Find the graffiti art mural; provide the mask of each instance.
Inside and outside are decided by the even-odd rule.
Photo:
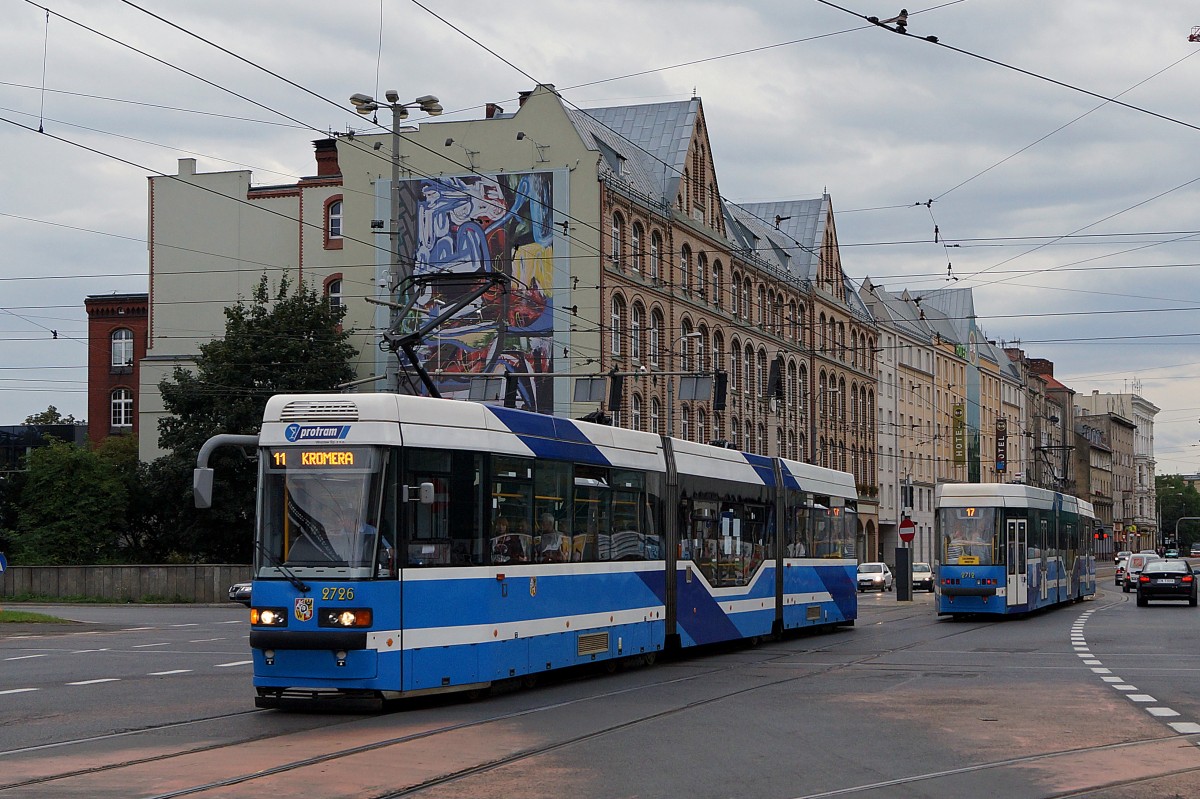
[[[441,395],[465,399],[470,387],[470,375],[512,373],[520,376],[516,381],[516,406],[547,413],[553,412],[553,379],[539,376],[554,372],[554,278],[553,180],[550,172],[429,178],[403,182],[400,187],[402,239],[416,276],[501,273],[511,278],[507,292],[495,288],[462,309],[435,330],[418,352]],[[470,288],[438,286],[437,282],[423,283],[415,307],[421,319],[435,317]]]

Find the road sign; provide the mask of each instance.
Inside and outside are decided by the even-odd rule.
[[[915,524],[911,519],[905,518],[900,522],[899,529],[899,535],[902,540],[907,543],[913,540],[915,533]]]
[[[7,566],[7,562],[4,553],[0,551],[0,573],[2,573],[6,570]]]

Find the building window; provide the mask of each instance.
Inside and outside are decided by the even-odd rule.
[[[619,357],[622,353],[622,339],[625,326],[626,306],[623,297],[616,295],[612,299],[610,342],[610,356]]]
[[[656,231],[651,234],[649,261],[649,277],[653,280],[658,280],[660,276],[660,255],[662,248],[662,240],[659,233]]]
[[[115,368],[132,367],[134,358],[134,338],[132,330],[125,328],[114,330],[111,336],[111,365]]]
[[[630,356],[641,363],[645,358],[645,354],[643,349],[642,334],[642,328],[644,324],[644,318],[645,312],[641,303],[634,303],[631,314],[629,343]]]
[[[332,276],[325,281],[325,294],[329,307],[332,311],[336,311],[343,306],[344,301],[343,294],[343,282],[340,274]]]
[[[111,428],[132,428],[133,424],[134,402],[131,389],[120,388],[113,391],[111,395]]]
[[[324,244],[325,249],[343,249],[343,204],[341,195],[329,198],[326,202],[325,207]]]
[[[630,268],[640,276],[643,272],[643,260],[642,249],[643,231],[640,223],[635,222],[632,227],[631,234],[631,257],[632,263]]]
[[[623,217],[618,213],[613,215],[611,231],[610,254],[610,258],[613,264],[618,267],[622,267],[624,262],[623,245]]]
[[[680,274],[679,278],[681,290],[686,293],[689,289],[690,274],[691,266],[691,249],[686,244],[681,247],[680,262]]]

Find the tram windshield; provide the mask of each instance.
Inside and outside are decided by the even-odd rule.
[[[281,565],[300,575],[328,575],[342,577],[371,577],[376,562],[391,562],[390,542],[377,542],[378,519],[384,458],[378,447],[344,446],[340,447],[274,447],[263,452],[258,539],[261,545],[259,576],[282,576]]]
[[[997,509],[984,507],[954,507],[938,509],[937,522],[940,530],[943,549],[943,563],[950,565],[995,565],[995,540],[997,532]]]
[[[856,508],[849,506],[839,506],[829,507],[830,501],[827,497],[818,497],[813,503],[809,519],[812,531],[812,546],[809,551],[813,557],[838,559],[855,557],[855,537],[857,525],[857,517]]]

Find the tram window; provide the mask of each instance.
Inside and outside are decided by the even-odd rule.
[[[407,566],[432,566],[482,564],[484,551],[479,509],[481,505],[481,455],[469,451],[409,450],[406,484],[433,483],[436,498],[432,504],[408,503],[407,511],[411,520],[405,551]]]
[[[608,484],[606,470],[580,467],[576,470],[574,481],[574,527],[575,533],[572,550],[572,560],[613,560],[611,513],[612,493]]]
[[[533,459],[502,456],[497,456],[492,459],[490,490],[492,521],[489,552],[492,563],[528,562],[533,556],[534,552],[531,516],[534,510],[532,477],[533,473]]]
[[[784,537],[784,553],[786,557],[807,557],[809,550],[809,546],[806,540],[808,529],[808,512],[805,506],[805,496],[799,492],[792,491],[788,493]]]

